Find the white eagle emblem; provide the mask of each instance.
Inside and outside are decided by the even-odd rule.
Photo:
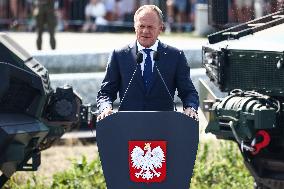
[[[146,179],[148,180],[153,178],[154,176],[159,177],[161,176],[161,172],[158,172],[154,169],[160,168],[163,166],[162,162],[165,162],[165,155],[161,147],[159,146],[155,147],[152,151],[151,148],[151,143],[145,143],[145,146],[143,151],[139,146],[135,146],[131,153],[131,160],[132,166],[136,169],[141,169],[141,171],[135,173],[135,177],[138,178]],[[144,150],[146,151],[145,156],[144,154]]]

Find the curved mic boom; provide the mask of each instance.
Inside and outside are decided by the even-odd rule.
[[[173,97],[172,97],[170,92],[166,84],[164,79],[159,70],[156,64],[154,64],[155,68],[156,68],[161,79],[171,99],[173,103],[175,110],[176,112],[177,110],[176,105]],[[158,51],[154,51],[153,56],[153,60],[156,62],[158,62],[160,58],[160,55]]]
[[[124,100],[128,90],[131,84],[137,70],[139,64],[140,65],[142,63],[143,59],[143,54],[140,52],[139,52],[135,55],[137,55],[136,58],[136,60],[137,64],[135,69],[130,80],[126,89],[123,96],[120,104],[118,108],[118,112]]]

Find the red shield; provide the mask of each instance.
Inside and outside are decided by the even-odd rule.
[[[158,182],[162,182],[166,177],[166,141],[129,141],[129,163],[130,179],[135,182],[142,182],[147,183]]]

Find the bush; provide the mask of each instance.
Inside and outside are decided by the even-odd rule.
[[[99,158],[96,159],[88,163],[84,155],[81,162],[79,164],[76,159],[72,161],[72,167],[65,171],[57,173],[53,175],[53,179],[51,185],[44,183],[45,178],[37,177],[36,178],[35,173],[29,174],[26,183],[23,183],[23,178],[20,177],[19,174],[15,174],[7,183],[4,188],[7,189],[44,189],[48,188],[59,189],[84,189],[89,188],[102,189],[106,189],[106,186],[101,166]]]
[[[65,172],[55,174],[53,177],[53,182],[51,186],[51,188],[60,189],[84,189],[89,188],[104,189],[107,187],[106,186],[103,174],[101,167],[100,160],[98,159],[94,160],[89,165],[87,161],[86,162],[86,157],[83,157],[81,163],[79,164],[74,161],[73,166],[71,170],[63,171]]]
[[[38,178],[35,173],[30,173],[24,176],[21,174],[16,173],[16,174],[12,176],[12,177],[6,184],[3,189],[43,189],[47,188],[46,184],[44,184],[44,178]],[[26,178],[27,177],[29,178]]]
[[[253,188],[253,179],[243,164],[243,160],[235,143],[226,141],[223,141],[215,145],[210,142],[200,143],[192,178],[191,181],[191,189],[224,189],[228,188],[232,189],[249,188]],[[35,173],[28,175],[30,176],[25,184],[23,183],[23,179],[19,178],[17,174],[6,184],[4,188],[25,189],[42,189],[46,188],[61,189],[83,189],[87,188],[106,189],[106,186],[99,158],[96,159],[88,163],[84,155],[80,164],[74,159],[72,163],[72,167],[68,170],[53,175],[53,179],[51,184],[44,183],[45,178],[36,177]]]

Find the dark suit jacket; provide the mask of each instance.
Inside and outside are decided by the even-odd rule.
[[[97,99],[98,107],[104,102],[112,103],[117,97],[117,92],[119,92],[120,101],[121,101],[127,87],[136,67],[137,67],[137,70],[126,95],[120,107],[120,111],[169,111],[174,110],[173,102],[166,89],[159,75],[155,66],[154,65],[152,81],[148,90],[146,92],[144,85],[140,65],[137,65],[136,60],[137,47],[136,42],[126,47],[112,52],[109,58],[105,77],[101,86],[101,89],[98,93]],[[190,78],[190,70],[183,52],[175,48],[160,42],[157,50],[159,54],[159,60],[155,64],[158,68],[166,83],[173,98],[176,88],[178,91],[178,95],[182,101],[184,107],[192,107],[197,110],[199,104],[197,92]]]

